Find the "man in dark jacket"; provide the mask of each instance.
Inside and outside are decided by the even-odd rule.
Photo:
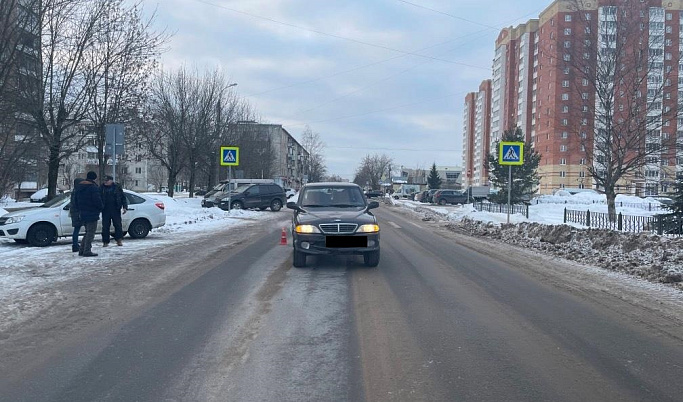
[[[122,226],[122,209],[124,214],[126,213],[128,206],[127,200],[122,189],[118,184],[114,182],[112,176],[105,176],[101,191],[103,204],[102,219],[102,234],[103,246],[107,247],[110,241],[110,227],[113,223],[114,229],[114,238],[118,246],[122,246],[122,239],[123,235]]]
[[[70,202],[69,215],[71,219],[73,229],[72,240],[72,252],[79,252],[79,244],[78,240],[80,229],[82,225],[80,218],[80,212],[77,207],[75,201],[76,191],[80,183],[84,180],[81,178],[76,178],[73,183],[73,187],[70,198]]]
[[[102,200],[98,185],[95,182],[97,175],[93,170],[87,173],[86,179],[79,183],[74,200],[76,208],[80,213],[81,222],[84,227],[86,232],[79,250],[79,255],[86,257],[98,256],[92,252],[92,242],[94,238],[101,212],[103,207]]]

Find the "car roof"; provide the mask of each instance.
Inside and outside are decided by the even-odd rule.
[[[338,187],[361,187],[354,183],[342,182],[317,182],[315,183],[308,183],[304,186],[307,187],[331,187],[329,186]]]

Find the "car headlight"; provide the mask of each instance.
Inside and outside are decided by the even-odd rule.
[[[26,217],[23,215],[16,215],[18,216],[13,216],[8,218],[5,222],[5,224],[10,224],[17,223],[23,220]]]
[[[357,233],[375,233],[380,231],[379,225],[375,224],[363,224],[365,225],[361,225],[357,231]]]
[[[311,233],[321,233],[319,229],[315,226],[311,225],[297,225],[295,228],[296,233],[310,234]]]
[[[222,198],[220,201],[224,202],[228,202],[230,201],[230,197],[224,197],[226,198]]]

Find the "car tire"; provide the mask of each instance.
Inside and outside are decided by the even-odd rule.
[[[238,201],[233,201],[230,206],[232,210],[233,209],[239,210],[243,209],[243,205],[242,202]]]
[[[150,231],[150,225],[148,221],[144,219],[139,218],[130,223],[128,229],[128,233],[131,238],[143,238],[147,236]]]
[[[443,206],[447,204],[447,201],[444,199],[440,199],[442,200],[439,200],[438,204]]]
[[[38,247],[44,247],[49,245],[56,240],[57,235],[56,230],[53,225],[46,223],[37,223],[30,227],[28,231],[26,240],[31,246]]]
[[[379,263],[380,259],[380,251],[378,250],[376,251],[369,252],[363,254],[364,260],[365,265],[369,267],[377,267]]]
[[[299,268],[305,267],[306,265],[306,254],[295,249],[294,248],[293,255],[293,266]]]
[[[275,199],[271,201],[270,207],[271,211],[276,212],[280,211],[282,207],[282,201],[278,199]]]

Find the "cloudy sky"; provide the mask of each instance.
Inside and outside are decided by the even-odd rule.
[[[389,155],[397,166],[428,168],[431,164],[457,166],[462,165],[462,115],[465,94],[476,90],[483,79],[489,78],[495,40],[501,28],[536,18],[551,1],[525,0],[510,1],[484,0],[143,0],[146,13],[156,12],[156,26],[175,33],[161,61],[167,69],[184,65],[213,69],[219,66],[236,86],[239,95],[249,101],[265,123],[281,124],[299,141],[306,125],[319,134],[326,145],[325,156],[329,173],[351,179],[363,155],[376,153]]]

